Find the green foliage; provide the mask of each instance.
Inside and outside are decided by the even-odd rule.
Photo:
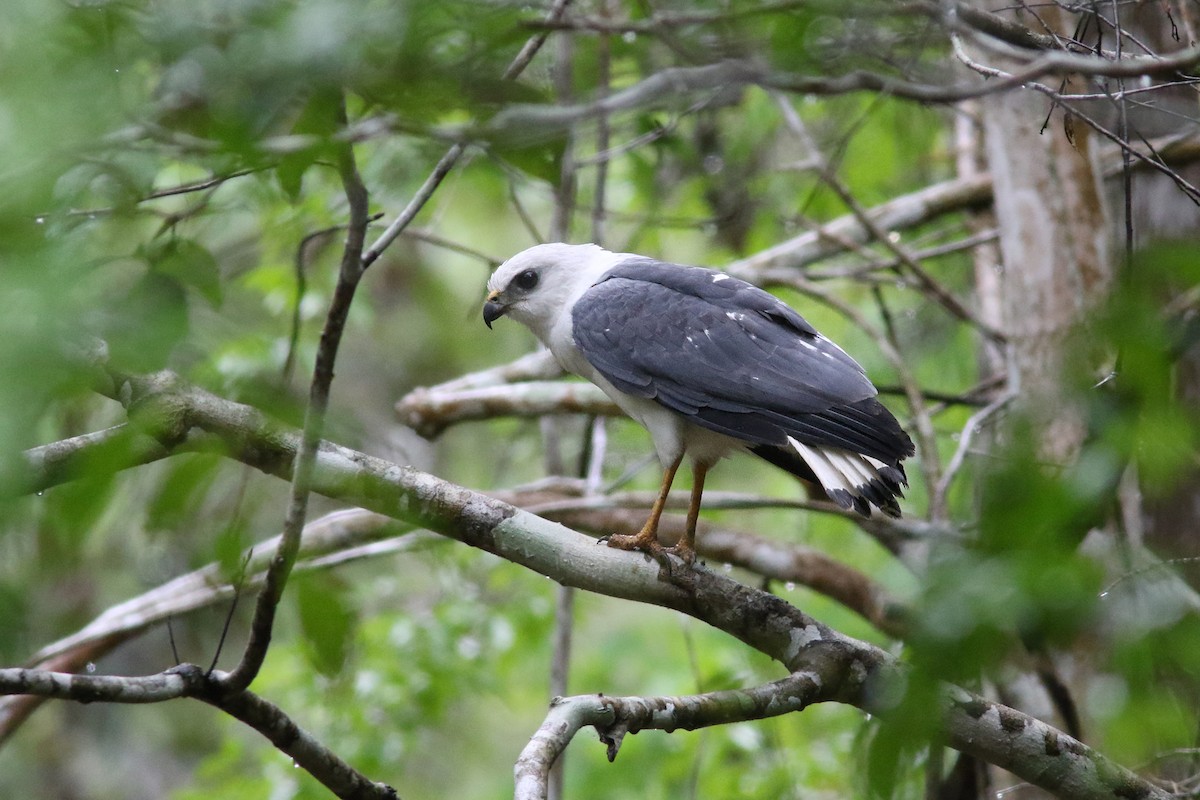
[[[499,791],[506,779],[488,773],[512,764],[519,738],[498,735],[488,718],[513,715],[533,723],[544,703],[545,672],[529,672],[529,662],[547,658],[551,612],[547,581],[477,554],[446,554],[443,548],[390,564],[352,569],[353,582],[312,575],[300,581],[298,622],[306,637],[298,643],[288,635],[293,627],[285,622],[281,641],[261,679],[263,693],[298,711],[299,722],[358,768],[404,789],[405,796],[417,798]],[[299,797],[326,798],[327,791],[257,737],[233,735],[236,723],[226,720],[218,723],[232,730],[221,751],[206,759],[193,787],[177,796],[252,797],[266,787]],[[448,748],[459,754],[469,747],[473,762],[488,770],[466,769],[460,759],[443,757]],[[263,776],[264,784],[245,782],[246,769]],[[342,643],[339,652],[330,652],[330,637]],[[346,610],[354,605],[361,616],[352,621]],[[313,668],[334,667],[315,679]],[[319,613],[323,606],[338,613]]]
[[[168,368],[211,391],[298,425],[345,234],[346,202],[334,164],[349,140],[382,226],[404,207],[453,137],[482,130],[507,107],[559,101],[551,70],[558,34],[519,81],[500,78],[543,10],[515,3],[309,0],[121,0],[72,3],[8,0],[0,5],[0,299],[0,479],[15,487],[28,468],[22,450],[125,423],[125,408],[92,390],[105,382],[83,357],[103,338],[113,367],[139,373]],[[690,733],[645,732],[626,740],[615,765],[587,734],[569,749],[568,797],[918,797],[935,680],[1002,681],[1016,650],[1093,644],[1099,678],[1080,700],[1100,742],[1131,765],[1193,742],[1200,636],[1194,617],[1152,592],[1163,571],[1126,568],[1116,582],[1079,540],[1111,511],[1120,475],[1134,461],[1148,495],[1166,497],[1200,446],[1197,410],[1175,400],[1173,364],[1195,327],[1160,310],[1200,281],[1194,248],[1156,250],[1136,265],[1072,363],[1090,365],[1096,352],[1120,353],[1115,380],[1096,390],[1097,374],[1068,376],[1091,434],[1073,467],[1045,469],[1034,433],[1015,414],[996,459],[954,487],[951,517],[980,523],[937,547],[920,581],[888,551],[844,519],[788,511],[705,511],[706,520],[806,544],[836,556],[914,606],[914,630],[902,653],[912,672],[892,724],[835,704],[775,719]],[[448,545],[294,577],[264,673],[254,687],[357,768],[412,798],[502,796],[511,790],[511,763],[545,710],[555,586],[496,558]],[[279,533],[286,487],[210,452],[113,473],[129,443],[121,438],[80,466],[75,479],[29,498],[0,497],[0,654],[10,666],[121,601],[212,561],[230,578],[240,575],[245,547]],[[612,118],[605,244],[712,266],[771,246],[849,210],[806,164],[812,154],[788,127],[771,92],[748,88],[674,97]],[[506,420],[457,427],[432,444],[398,430],[389,414],[398,395],[528,352],[532,339],[511,325],[490,334],[478,323],[487,259],[404,237],[371,269],[351,315],[330,406],[327,437],[470,486],[504,488],[543,476],[545,446],[535,422]],[[11,796],[237,798],[329,796],[259,736],[213,710],[182,703],[142,709],[45,708],[0,751],[0,786]],[[607,37],[612,87],[600,87],[601,36],[573,33],[572,103],[633,85],[667,66],[744,55],[800,75],[924,68],[934,51],[924,31],[882,12],[855,20],[845,4],[718,2],[617,5],[634,21],[658,10],[721,16],[713,23],[672,25],[668,34]],[[579,596],[570,692],[680,694],[759,684],[779,677],[779,667],[724,636],[667,611]],[[592,119],[569,136],[545,129],[475,143],[413,227],[497,259],[532,243],[523,215],[545,236],[564,162],[595,157]],[[869,206],[953,173],[943,113],[902,101],[863,95],[793,98],[809,133],[850,193]],[[877,329],[887,331],[922,387],[956,393],[978,382],[977,337],[894,270],[877,268],[862,282],[820,282]],[[138,674],[215,657],[227,606],[172,621],[94,664],[99,673]],[[878,383],[898,383],[897,368],[852,318],[804,293],[778,291],[862,362]],[[832,599],[787,584],[769,588],[846,633],[891,647],[886,636]],[[710,488],[796,497],[794,480],[743,458],[714,470]],[[647,436],[632,423],[611,421],[604,479],[615,482],[648,453]],[[590,239],[597,169],[579,168],[578,206],[569,239]],[[960,298],[973,290],[968,256],[930,261],[938,279]],[[933,417],[943,464],[972,408],[951,408]],[[902,234],[914,250],[961,236],[959,219]],[[220,662],[235,658],[252,601],[242,596]],[[563,463],[575,464],[583,447],[582,423],[560,427]],[[913,464],[909,516],[918,516],[928,495]],[[653,467],[634,473],[628,488],[656,489]],[[857,257],[815,267],[807,277],[859,264]],[[904,401],[884,398],[903,418]]]
[[[338,675],[344,668],[349,657],[348,649],[356,616],[344,599],[344,587],[338,577],[326,574],[305,576],[295,582],[294,589],[298,605],[301,629],[304,636],[305,650],[310,665],[320,674],[329,677]]]
[[[1077,457],[1066,467],[1048,467],[1028,420],[1014,419],[996,463],[981,477],[979,530],[968,546],[948,545],[937,550],[918,603],[919,621],[906,654],[915,671],[900,708],[908,736],[937,679],[970,685],[980,680],[1007,681],[1017,651],[1027,649],[1036,659],[1057,650],[1080,649],[1108,654],[1100,676],[1081,699],[1085,711],[1113,746],[1112,755],[1129,763],[1144,763],[1173,748],[1188,747],[1195,733],[1194,681],[1200,670],[1195,619],[1180,610],[1179,586],[1170,587],[1166,568],[1132,569],[1127,563],[1116,583],[1109,581],[1101,555],[1080,543],[1091,528],[1103,524],[1117,504],[1118,486],[1130,463],[1136,463],[1147,492],[1168,494],[1198,449],[1200,414],[1171,387],[1178,320],[1161,313],[1161,298],[1168,287],[1200,282],[1200,263],[1192,250],[1165,249],[1147,252],[1080,346],[1067,398],[1084,415],[1088,434]],[[1098,353],[1116,354],[1116,370],[1100,384],[1079,368]],[[884,763],[900,763],[898,733]],[[921,734],[927,739],[938,733],[928,726]]]
[[[142,254],[149,264],[152,274],[158,274],[174,280],[179,284],[193,289],[212,305],[219,307],[222,295],[220,269],[211,252],[195,241],[183,239],[171,239],[166,241],[156,240],[149,245]]]

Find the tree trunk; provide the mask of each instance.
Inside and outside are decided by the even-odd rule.
[[[1090,131],[1053,108],[1047,98],[1033,91],[1016,91],[989,98],[980,105],[986,164],[994,180],[994,212],[999,231],[999,268],[976,267],[979,308],[1000,317],[992,320],[1009,339],[1009,374],[1017,381],[1016,411],[1031,422],[1041,458],[1052,464],[1069,464],[1083,443],[1086,426],[1066,381],[1071,340],[1086,326],[1091,312],[1104,303],[1114,277],[1110,218]],[[1052,702],[1050,687],[1062,685],[1047,655],[1040,654],[1042,680],[1016,680],[1001,688],[1008,701],[1053,720],[1052,708],[1071,718],[1073,706]],[[1006,773],[992,776],[992,789],[1005,789],[1009,798],[1047,798],[1046,792],[1015,783]],[[1076,20],[1053,5],[1039,8],[1040,21],[1070,35]]]
[[[1002,271],[999,285],[1003,330],[1009,339],[1015,371],[1020,381],[1021,410],[1033,418],[1045,457],[1055,463],[1067,461],[1082,442],[1083,428],[1079,415],[1069,410],[1063,390],[1066,340],[1085,323],[1089,312],[1104,301],[1114,276],[1110,240],[1111,225],[1088,130],[1051,108],[1048,99],[1032,91],[1004,93],[981,104],[987,161],[994,180],[995,212],[999,224]],[[1042,10],[1041,19],[1052,27],[1070,33],[1073,23],[1060,9],[1051,6]]]

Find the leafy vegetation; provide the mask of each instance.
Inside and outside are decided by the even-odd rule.
[[[590,240],[679,262],[745,268],[764,249],[959,175],[954,118],[977,107],[915,103],[903,93],[787,91],[764,80],[656,92],[646,101],[560,125],[537,115],[610,96],[672,70],[753,60],[779,75],[835,80],[863,70],[895,80],[942,82],[953,63],[939,20],[873,3],[577,3],[559,31],[551,7],[470,1],[108,0],[72,3],[7,0],[0,13],[0,475],[0,664],[16,666],[115,605],[213,562],[224,581],[245,584],[245,548],[280,533],[289,487],[237,460],[237,443],[211,436],[170,455],[139,456],[159,420],[117,377],[162,371],[298,428],[345,238],[348,212],[341,165],[351,150],[370,197],[369,243],[407,206],[452,143],[469,146],[405,233],[366,271],[339,353],[323,438],[467,487],[506,492],[554,473],[579,479],[599,447],[602,492],[656,489],[645,432],[626,420],[608,420],[598,440],[591,420],[501,418],[449,426],[432,441],[397,423],[392,406],[403,395],[518,358],[533,344],[516,326],[478,324],[484,281],[497,261],[542,239]],[[993,222],[979,197],[858,241],[826,236],[823,255],[754,274],[860,361],[925,448],[910,468],[909,527],[879,528],[767,501],[705,511],[705,522],[853,565],[903,618],[888,630],[821,589],[711,558],[708,567],[773,592],[835,629],[895,653],[911,671],[886,720],[841,703],[693,732],[646,731],[626,740],[614,765],[587,732],[568,749],[564,797],[920,797],[943,730],[933,709],[943,680],[972,688],[1067,728],[1074,712],[1083,738],[1119,763],[1194,789],[1200,630],[1186,570],[1152,555],[1157,503],[1184,510],[1161,541],[1189,544],[1200,428],[1193,370],[1199,265],[1194,242],[1139,250],[1108,299],[1080,297],[1084,321],[1065,348],[1061,411],[1085,431],[1066,462],[1048,463],[1040,410],[1029,408],[976,314],[995,299],[980,273]],[[559,592],[553,581],[491,554],[409,531],[394,552],[298,570],[287,587],[264,668],[252,687],[357,770],[408,798],[503,796],[512,790],[512,764],[546,714]],[[0,786],[10,797],[329,797],[329,789],[254,731],[215,709],[184,699],[141,707],[50,702],[18,728],[0,707]],[[580,592],[575,602],[568,692],[658,697],[757,686],[781,677],[780,665],[721,632],[667,609]],[[83,662],[37,665],[95,675],[149,675],[187,661],[232,670],[246,642],[254,591],[241,590],[76,655]],[[761,500],[805,495],[792,478],[743,457],[717,467],[708,489]],[[26,451],[130,423],[38,483]],[[1072,704],[1023,705],[1029,684],[1050,674],[1067,685]],[[505,77],[522,45],[548,27],[556,30],[519,78]],[[939,512],[936,481],[974,435]],[[313,498],[309,519],[343,506],[335,499]]]

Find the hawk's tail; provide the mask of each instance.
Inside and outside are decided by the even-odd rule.
[[[871,506],[875,506],[888,516],[899,517],[901,512],[897,499],[903,497],[903,490],[908,484],[902,464],[890,465],[873,457],[834,447],[807,445],[789,436],[790,448],[761,445],[751,449],[755,454],[803,479],[818,483],[829,497],[842,508],[851,509],[866,517],[871,516]]]

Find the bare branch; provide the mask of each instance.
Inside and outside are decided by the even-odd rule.
[[[184,664],[156,675],[141,677],[96,676],[23,669],[0,669],[0,695],[31,694],[42,697],[72,700],[83,703],[100,702],[138,704],[160,702],[186,697],[197,698],[226,712],[258,731],[340,798],[373,798],[392,800],[398,795],[391,787],[371,781],[351,767],[294,722],[279,708],[248,691],[229,692],[225,688],[227,681],[223,673],[210,673],[195,665]]]
[[[302,443],[293,464],[290,501],[279,545],[267,571],[252,619],[249,638],[239,664],[225,679],[232,690],[243,690],[251,684],[261,668],[271,640],[276,610],[296,558],[305,521],[317,450],[323,433],[335,363],[343,331],[364,269],[363,250],[369,219],[368,193],[358,171],[351,145],[345,143],[338,152],[338,169],[349,206],[349,221],[338,277],[317,352],[304,423]],[[339,120],[345,122],[344,97],[340,97]]]
[[[735,566],[784,585],[792,584],[805,586],[838,602],[861,616],[880,631],[896,638],[903,638],[907,629],[908,609],[883,587],[861,572],[813,548],[725,528],[700,520],[695,548],[704,563]],[[633,534],[639,530],[652,498],[642,498],[643,503],[635,507],[628,507],[620,496],[613,496],[614,510],[603,510],[587,505],[575,510],[566,500],[555,503],[522,503],[521,507],[576,529],[602,535],[617,533]],[[659,531],[663,544],[671,544],[683,537],[686,521],[682,515],[664,515]],[[686,497],[673,496],[667,505],[687,509]],[[744,507],[769,507],[775,504],[765,500],[761,505]],[[835,509],[818,509],[830,513],[837,513]],[[784,503],[788,508],[801,505]]]
[[[1021,47],[1031,49],[1051,50],[1060,49],[1061,44],[1056,37],[1046,34],[1039,34],[1024,26],[991,12],[984,10],[965,2],[957,2],[952,4],[953,12],[959,20],[980,32],[1002,41]],[[930,15],[940,20],[945,17],[945,4],[933,2],[923,4]]]
[[[210,704],[256,730],[269,740],[277,749],[291,757],[296,765],[302,767],[337,796],[349,800],[398,800],[398,794],[391,786],[369,780],[297,724],[277,706],[248,691],[244,691],[231,695],[207,692],[197,694],[198,699]]]
[[[979,319],[947,290],[934,280],[920,265],[913,255],[890,236],[888,231],[876,223],[837,175],[808,132],[806,127],[787,98],[776,92],[776,101],[790,130],[801,139],[815,164],[820,177],[849,208],[851,213],[872,238],[893,254],[916,278],[921,287],[955,317],[972,325],[993,341],[1003,341],[1004,335]]]
[[[947,494],[954,479],[964,462],[974,436],[988,420],[1015,399],[1016,394],[1014,390],[1015,384],[1010,383],[1008,389],[985,407],[972,414],[963,427],[956,450],[931,495],[931,514],[936,518],[944,518],[947,504]]]
[[[461,254],[482,262],[490,267],[498,266],[503,260],[459,242],[451,240],[427,230],[409,229],[403,231],[402,235],[408,238]]]
[[[813,703],[828,699],[829,685],[814,673],[798,672],[778,681],[749,689],[731,690],[688,696],[648,697],[589,695],[554,699],[545,720],[518,757],[514,768],[515,800],[540,800],[546,797],[550,769],[580,729],[593,726],[606,746],[609,760],[614,761],[625,735],[643,730],[691,730],[716,725],[771,717],[802,710]]]
[[[441,534],[517,563],[566,585],[680,611],[724,631],[783,664],[791,672],[809,672],[819,676],[825,697],[876,713],[889,713],[884,686],[902,669],[892,657],[872,645],[842,635],[781,599],[700,567],[688,572],[686,582],[663,581],[658,565],[642,555],[596,546],[593,539],[488,497],[417,471],[326,442],[317,449],[311,489]],[[946,741],[952,746],[1010,770],[1035,784],[1070,797],[1109,799],[1134,793],[1143,798],[1165,798],[1169,795],[1067,735],[1021,713],[951,686],[941,691],[941,720]],[[289,476],[302,440],[298,432],[272,424],[257,410],[229,401],[160,374],[151,381],[128,380],[130,394],[150,403],[148,387],[165,387],[170,396],[159,398],[160,433],[178,446],[202,430],[223,440],[226,454],[273,475]]]
[[[9,485],[3,492],[14,496],[42,490],[87,474],[89,467],[99,462],[109,464],[118,469],[152,462],[169,456],[171,451],[159,441],[134,425],[122,424],[101,431],[85,434],[27,450],[24,457],[28,470],[19,483]]]
[[[462,156],[466,149],[465,144],[457,143],[450,147],[437,163],[431,173],[398,216],[363,254],[362,263],[364,268],[368,267],[376,261],[382,253],[412,222]]]
[[[727,264],[724,268],[732,274],[763,285],[785,282],[786,271],[799,269],[849,249],[846,243],[865,244],[873,237],[857,215],[850,213],[829,221],[816,230],[806,232],[739,260]],[[880,230],[891,232],[914,228],[948,214],[987,207],[993,200],[991,175],[983,173],[932,185],[866,209],[865,213]],[[1200,157],[1200,136],[1188,135],[1168,138],[1153,145],[1170,163],[1191,163]],[[1109,172],[1120,170],[1120,153],[1110,151],[1105,159]],[[1137,158],[1145,158],[1145,154],[1135,148]],[[1157,169],[1159,164],[1145,164]]]
[[[427,437],[436,436],[449,425],[461,422],[508,416],[537,418],[552,414],[574,413],[616,415],[621,413],[614,403],[596,387],[589,383],[555,381],[551,382],[537,381],[448,392],[420,389],[409,393],[396,404],[396,411],[400,421]]]
[[[526,41],[521,50],[501,75],[504,80],[513,80],[521,74],[544,44],[549,34],[549,29],[536,34]],[[570,0],[554,0],[545,17],[545,22],[552,23],[561,18],[570,3]]]
[[[506,364],[431,387],[416,388],[400,399],[395,407],[398,420],[428,438],[436,437],[449,427],[461,423],[503,417],[536,417],[548,414],[577,414],[622,416],[623,412],[601,391],[589,383],[569,381],[545,380],[561,376],[562,372],[548,351],[539,350]],[[943,405],[961,405],[981,407],[987,404],[986,393],[995,386],[995,381],[985,381],[979,386],[959,394],[918,389],[923,399]],[[895,385],[876,385],[881,394],[907,395],[906,387]]]
[[[30,663],[40,665],[87,645],[109,641],[116,635],[133,635],[172,616],[177,616],[217,602],[230,596],[233,590],[220,566],[214,563],[176,578],[148,592],[109,608],[76,633],[42,648],[32,656]],[[363,544],[391,540],[405,532],[406,528],[390,518],[360,509],[345,509],[328,514],[306,525],[297,559],[297,570],[305,563],[323,563],[323,557],[336,552],[340,564],[356,555]],[[247,554],[245,584],[252,587],[262,582],[271,555],[278,546],[278,536],[251,547]]]
[[[990,79],[943,85],[928,84],[857,70],[833,77],[781,73],[747,60],[728,60],[703,66],[666,68],[625,89],[584,104],[554,106],[522,104],[506,107],[480,128],[465,127],[441,134],[456,140],[476,138],[488,141],[539,141],[560,134],[579,123],[621,112],[676,106],[695,92],[753,86],[806,95],[836,95],[867,91],[929,103],[949,104],[1020,88],[1044,76],[1064,72],[1113,77],[1168,76],[1200,64],[1200,45],[1162,56],[1127,57],[1118,61],[1057,51],[1044,52],[1015,71]]]
[[[871,234],[855,214],[847,214],[825,223],[819,230],[804,233],[747,257],[726,265],[725,269],[735,275],[756,283],[768,284],[784,271],[795,270],[845,250],[840,239],[861,243],[870,242]],[[890,232],[918,226],[945,214],[988,206],[992,200],[992,183],[989,175],[983,174],[936,184],[886,202],[867,210],[867,214],[879,228]]]
[[[214,189],[233,179],[258,172],[261,168],[236,170],[224,175],[215,175],[207,179],[189,182],[178,185],[155,190],[137,200],[138,204],[146,203],[154,200],[177,196]],[[74,209],[66,212],[66,216],[91,218],[116,213],[119,209],[115,207],[106,207],[102,208]],[[38,215],[38,219],[45,219],[54,215],[47,212]]]
[[[177,670],[169,670],[161,674],[142,677],[126,677],[71,674],[24,668],[0,668],[0,695],[34,695],[46,698],[74,700],[81,703],[102,702],[128,704],[140,704],[155,703],[187,696],[189,691],[188,683]]]
[[[722,23],[745,17],[780,12],[811,4],[810,0],[780,0],[776,2],[767,2],[744,8],[718,12],[657,12],[642,20],[611,19],[606,16],[574,17],[552,20],[526,21],[525,27],[538,30],[563,30],[588,32],[600,34],[632,34],[641,33],[660,34],[664,28]]]
[[[57,672],[76,672],[148,629],[169,619],[220,602],[234,595],[235,589],[219,565],[211,564],[196,571],[180,576],[138,596],[107,609],[79,631],[42,648],[26,663],[26,667]],[[326,568],[361,558],[392,554],[420,546],[424,538],[414,533],[404,534],[404,526],[389,518],[359,509],[350,509],[331,513],[306,525],[295,569],[300,570]],[[24,695],[0,698],[0,743],[4,742],[44,700],[44,696]],[[241,583],[242,589],[261,586],[269,559],[278,546],[278,536],[252,547],[246,557],[246,576]]]
[[[631,20],[613,20],[594,17],[578,17],[566,18],[553,22],[533,21],[524,24],[535,29],[571,30],[596,33],[656,34],[666,27],[695,26],[723,23],[754,14],[776,13],[800,6],[812,6],[811,0],[786,0],[776,3],[766,3],[741,9],[733,9],[724,12],[656,13],[645,19]],[[980,32],[1016,46],[1032,50],[1051,50],[1062,49],[1062,43],[1056,37],[1035,32],[1026,27],[993,13],[964,2],[956,2],[952,7],[959,20]],[[854,9],[863,16],[922,14],[940,21],[946,14],[946,4],[937,2],[918,2],[894,3],[891,8],[870,8]]]

